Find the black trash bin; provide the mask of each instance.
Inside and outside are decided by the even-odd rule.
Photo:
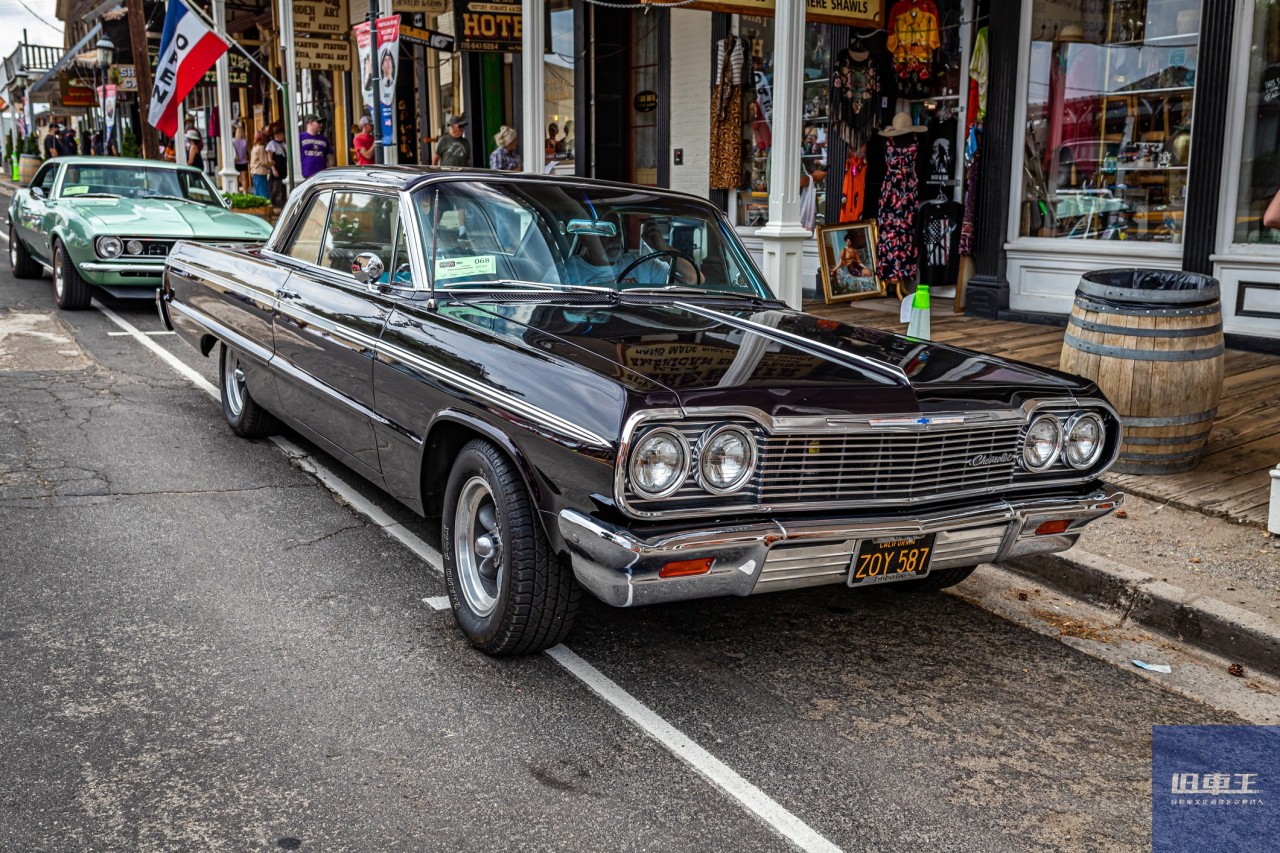
[[[1126,424],[1124,439],[1115,470],[1125,473],[1167,474],[1194,469],[1211,432],[1224,377],[1224,345],[1219,282],[1211,277],[1190,272],[1138,269],[1106,269],[1085,274],[1076,292],[1061,357],[1061,369],[1095,380]]]

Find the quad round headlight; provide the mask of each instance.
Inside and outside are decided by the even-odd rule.
[[[119,257],[123,252],[124,248],[123,243],[120,238],[113,236],[104,236],[98,238],[95,244],[96,251],[99,256],[106,259],[113,259]]]
[[[143,253],[144,247],[143,243],[138,240],[130,240],[126,245],[127,252],[131,255],[139,255]]]
[[[1094,464],[1102,453],[1105,437],[1105,429],[1102,420],[1097,414],[1086,412],[1075,416],[1067,423],[1064,454],[1068,464],[1077,469],[1085,469]]]
[[[1048,414],[1035,417],[1025,433],[1022,453],[1024,466],[1030,471],[1043,471],[1050,467],[1056,460],[1062,448],[1063,433],[1061,424],[1058,418]]]
[[[629,469],[631,483],[636,492],[644,498],[655,499],[666,497],[679,489],[687,477],[690,463],[690,455],[687,441],[679,432],[668,428],[658,428],[647,433],[636,443],[630,456]]]
[[[738,491],[749,481],[754,471],[756,456],[755,442],[749,432],[739,426],[723,426],[707,431],[700,444],[699,457],[699,473],[702,486],[711,494],[723,495]]]

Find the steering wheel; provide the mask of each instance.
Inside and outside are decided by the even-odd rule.
[[[695,275],[693,283],[697,283],[702,277],[696,261],[689,255],[682,251],[674,249],[664,249],[651,252],[638,258],[621,271],[615,279],[615,283],[620,284],[624,282],[628,273],[640,265],[655,258],[663,256],[670,256],[687,260],[692,265]],[[672,284],[677,275],[676,266],[673,262],[670,266],[667,283]]]

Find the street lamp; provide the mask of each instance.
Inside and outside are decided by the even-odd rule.
[[[107,71],[114,62],[115,52],[115,46],[104,32],[96,43],[95,81],[98,76],[97,72],[101,71],[102,80],[95,88],[99,103],[102,120],[100,130],[102,142],[102,151],[105,155],[107,148],[107,142],[106,138],[107,126],[105,87]],[[91,147],[90,153],[97,154]]]

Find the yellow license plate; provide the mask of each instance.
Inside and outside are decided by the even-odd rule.
[[[936,533],[922,536],[862,540],[851,564],[848,585],[852,586],[884,583],[922,577],[928,574]]]

